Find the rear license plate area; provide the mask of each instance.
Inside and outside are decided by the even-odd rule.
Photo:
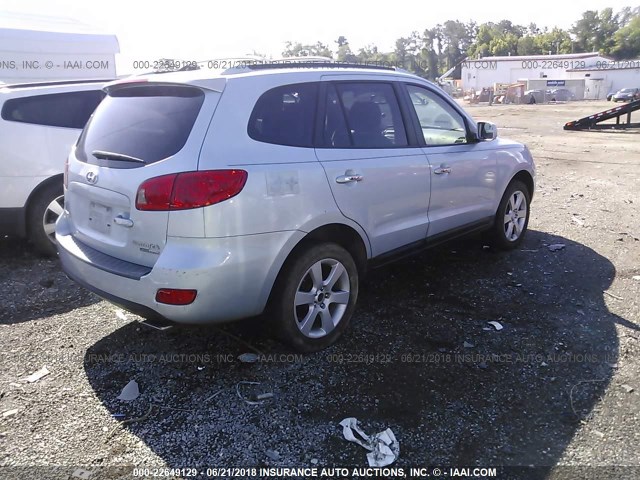
[[[106,235],[110,234],[113,222],[113,212],[111,207],[95,202],[90,203],[88,223],[90,228],[98,232]]]

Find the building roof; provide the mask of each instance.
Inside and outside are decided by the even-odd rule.
[[[534,55],[512,56],[495,56],[483,57],[476,59],[469,58],[467,61],[512,61],[535,60],[570,60],[592,58],[596,57],[607,58],[601,55],[597,52],[592,52],[588,53],[561,54],[543,55]]]
[[[605,62],[596,63],[595,65],[586,66],[583,68],[577,68],[567,69],[568,72],[594,72],[603,73],[608,71],[631,70],[636,70],[640,69],[640,59],[633,59],[631,60],[608,60]]]
[[[72,54],[76,53],[85,54],[112,54],[119,53],[119,43],[115,35],[102,32],[98,29],[70,18],[39,15],[32,15],[8,12],[0,12],[0,51],[15,53],[55,53]]]

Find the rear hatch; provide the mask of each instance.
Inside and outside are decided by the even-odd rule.
[[[221,93],[187,85],[150,82],[131,82],[112,86],[86,126],[69,158],[68,183],[65,199],[73,237],[77,240],[99,251],[122,260],[150,267],[154,265],[166,243],[169,211],[144,211],[136,208],[136,202],[141,200],[140,185],[151,178],[198,169],[198,157],[203,140]],[[146,196],[152,196],[155,192],[147,191]]]

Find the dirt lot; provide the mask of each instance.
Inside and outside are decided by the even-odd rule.
[[[475,118],[495,121],[501,134],[528,144],[538,164],[538,181],[527,238],[520,250],[507,254],[486,249],[478,238],[457,242],[371,273],[365,282],[351,330],[341,343],[322,353],[296,357],[266,336],[258,319],[219,329],[185,328],[157,331],[140,325],[134,317],[82,290],[63,276],[56,261],[38,259],[22,241],[0,239],[0,467],[1,478],[67,478],[79,465],[93,473],[89,478],[129,478],[132,466],[161,467],[298,467],[367,466],[365,449],[344,440],[338,423],[345,417],[357,417],[368,434],[391,428],[401,444],[396,467],[437,466],[525,466],[523,470],[504,470],[498,478],[640,478],[640,132],[563,132],[563,123],[611,106],[605,102],[558,105],[468,107]],[[135,378],[142,394],[131,403],[116,400],[124,385]],[[265,354],[260,362],[249,364],[236,359],[253,348]],[[270,392],[274,396],[254,406],[239,397]],[[45,365],[50,374],[31,384],[23,379]],[[498,332],[486,322],[498,321],[505,327]],[[550,244],[565,244],[563,250],[549,251]],[[612,466],[627,466],[614,473]]]

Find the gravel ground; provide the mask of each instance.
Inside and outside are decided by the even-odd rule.
[[[640,213],[640,132],[563,132],[563,123],[608,107],[607,102],[579,102],[564,105],[468,107],[475,118],[496,121],[501,134],[528,144],[538,164],[538,182],[527,239],[519,250],[503,254],[484,247],[481,238],[460,241],[372,272],[364,283],[352,327],[342,342],[323,352],[300,357],[270,339],[261,318],[218,328],[175,328],[161,332],[139,324],[140,320],[78,287],[63,275],[56,260],[38,259],[24,242],[0,238],[0,478],[67,478],[79,466],[92,473],[88,478],[129,478],[132,467],[367,467],[366,450],[343,439],[340,420],[355,416],[368,434],[391,428],[400,442],[400,455],[394,466],[407,468],[426,465],[538,467],[501,477],[556,478],[637,478],[640,474]],[[129,403],[116,398],[131,379],[139,384],[141,395]],[[258,363],[241,363],[237,356],[254,350],[263,354]],[[50,374],[31,384],[24,379],[45,366]],[[263,392],[274,396],[256,404],[246,402]],[[505,328],[498,331],[486,322],[497,321]],[[553,244],[565,244],[561,250],[550,251]],[[627,466],[613,475],[612,466]]]

